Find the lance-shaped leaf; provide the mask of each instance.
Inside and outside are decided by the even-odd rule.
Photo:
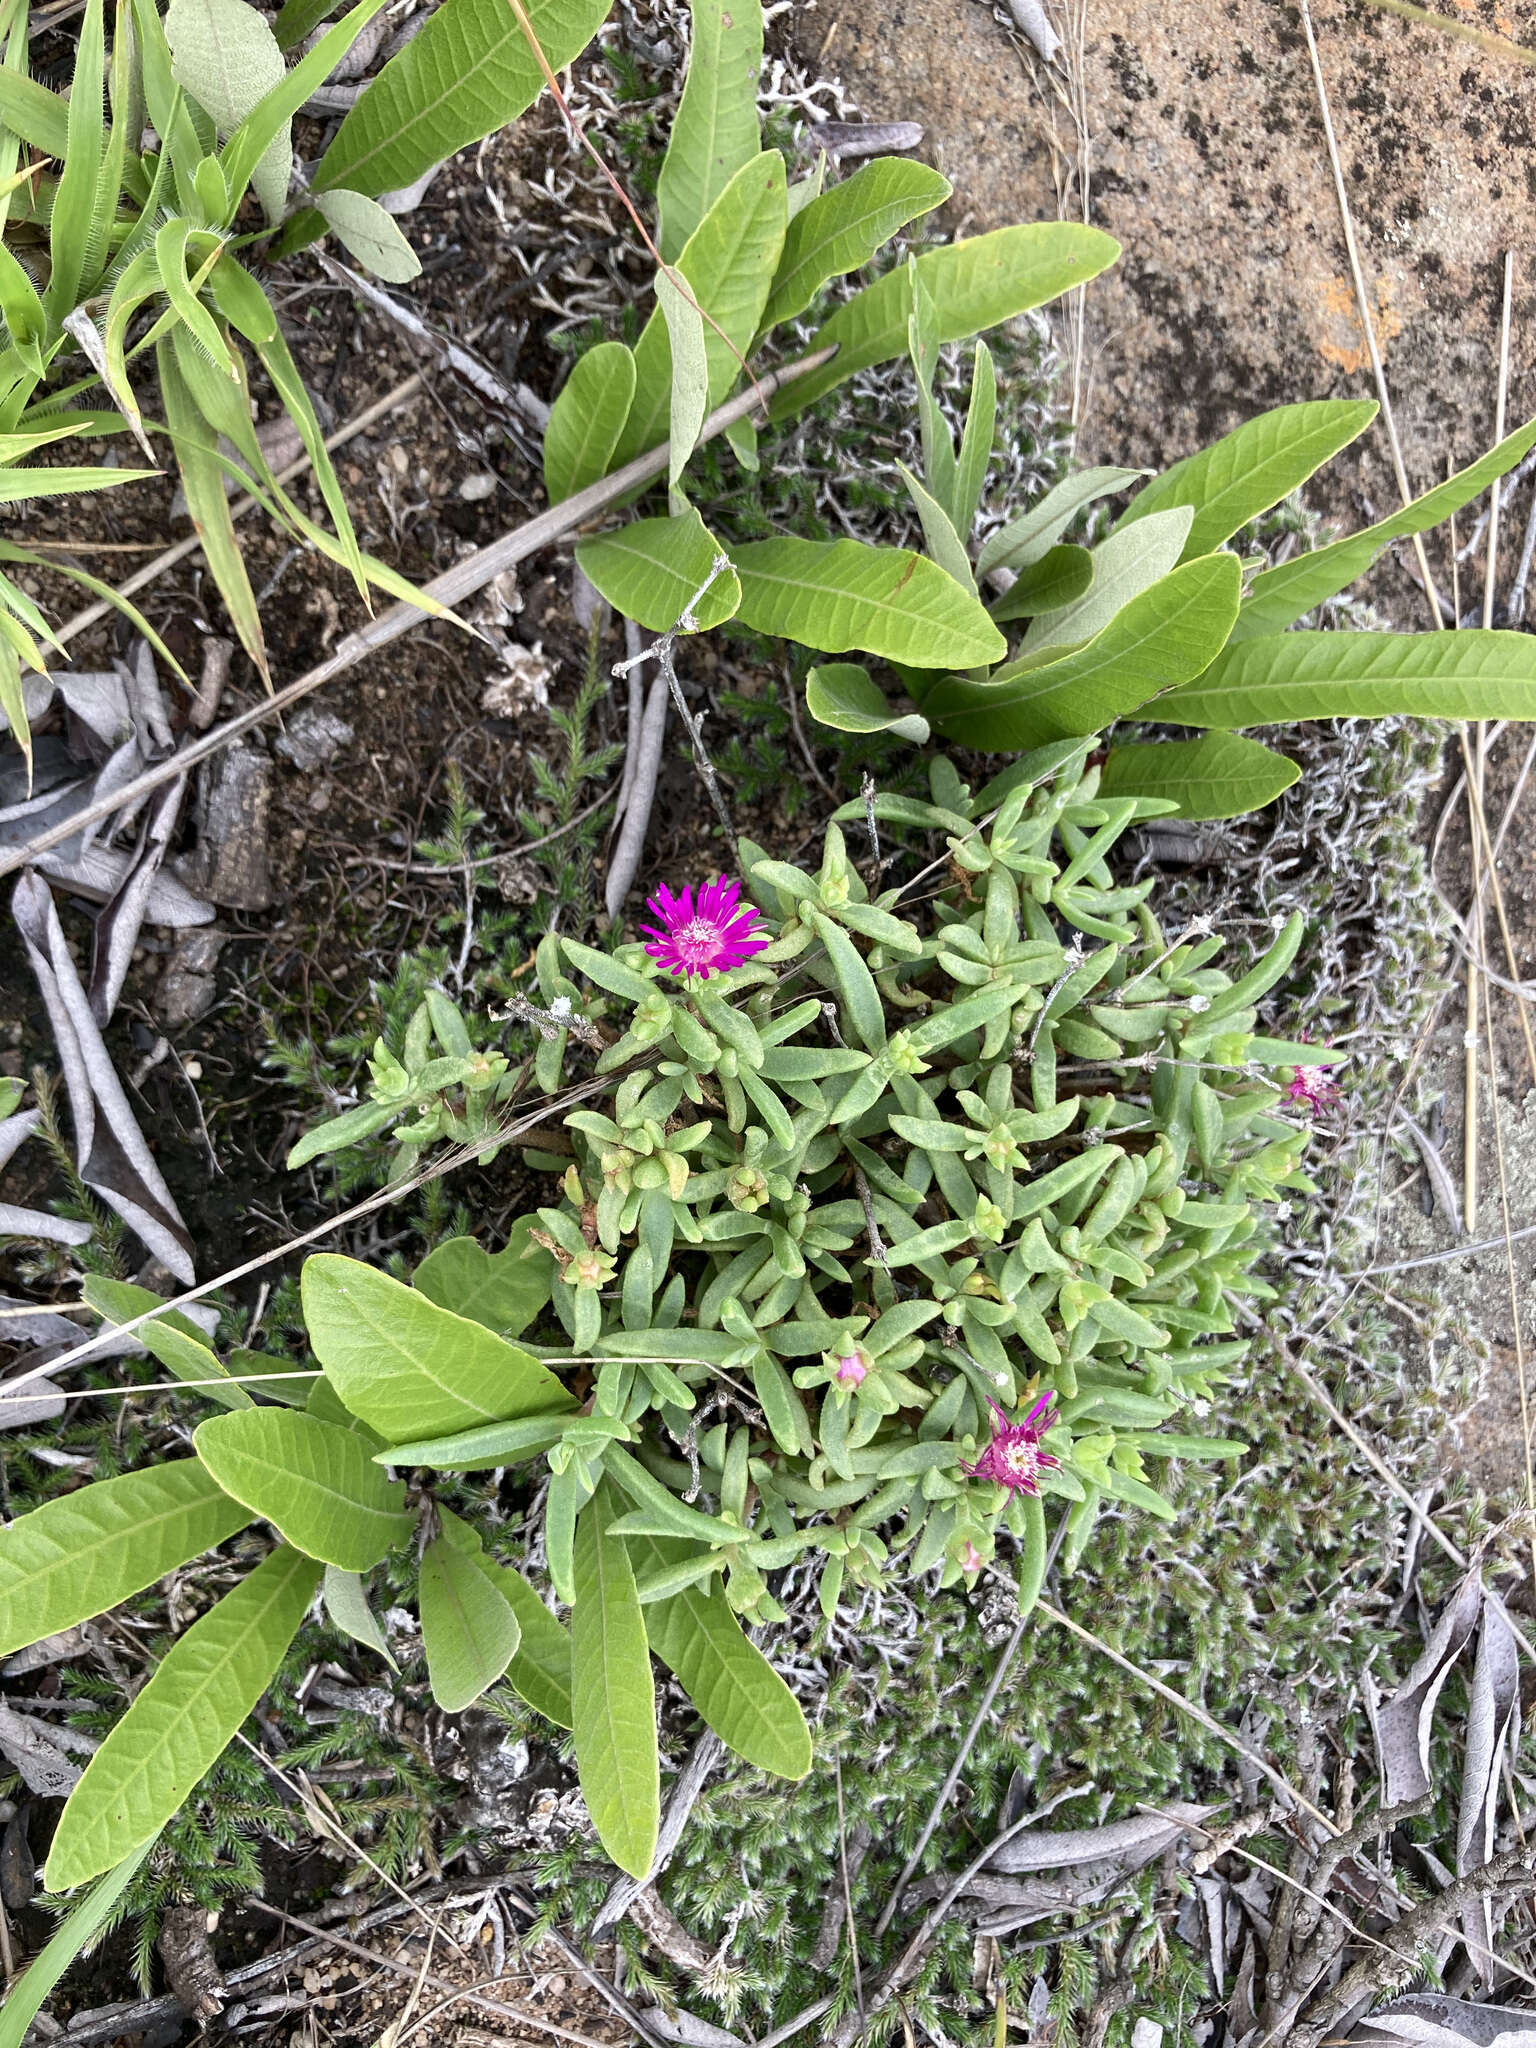
[[[1085,592],[1077,599],[1033,617],[1020,650],[1026,655],[1047,647],[1066,648],[1084,643],[1104,629],[1130,602],[1166,577],[1180,562],[1193,515],[1188,507],[1173,507],[1138,523],[1135,529],[1118,531],[1091,551],[1092,572]]]
[[[761,147],[756,85],[763,55],[763,19],[760,0],[695,0],[691,8],[691,46],[687,74],[657,186],[658,244],[664,262],[673,262],[736,172],[758,155]]]
[[[404,1485],[388,1479],[362,1440],[349,1430],[288,1409],[254,1408],[243,1414],[211,1418],[194,1432],[194,1448],[222,1489],[273,1525],[285,1539],[307,1555],[347,1572],[368,1571],[412,1532],[414,1517],[403,1511]]]
[[[990,534],[981,549],[976,562],[978,579],[997,569],[1017,569],[1039,559],[1065,532],[1085,506],[1135,482],[1147,472],[1133,469],[1098,467],[1077,472],[1049,491],[1030,511]]]
[[[175,1460],[99,1482],[42,1504],[0,1531],[0,1656],[111,1609],[237,1532],[252,1519],[249,1510],[226,1494],[196,1458]]]
[[[736,612],[742,593],[736,570],[728,565],[710,581],[713,565],[725,552],[693,507],[675,516],[637,519],[615,532],[578,543],[577,560],[593,585],[621,615],[657,633],[672,630],[697,598],[692,615],[701,631],[717,626]]]
[[[1093,641],[1054,660],[1016,663],[1000,670],[984,684],[950,676],[925,698],[924,712],[943,735],[985,749],[1033,747],[1050,738],[1092,733],[1207,668],[1226,640],[1238,606],[1242,571],[1235,555],[1217,554],[1184,564],[1123,608]]]
[[[935,209],[951,196],[952,186],[938,171],[909,159],[891,157],[874,159],[849,178],[806,204],[791,221],[762,322],[764,332],[804,312],[827,281],[858,269],[910,221]]]
[[[1033,223],[1005,228],[928,251],[917,258],[917,267],[936,303],[938,343],[965,340],[1094,278],[1117,258],[1120,245],[1099,230],[1070,223]],[[771,418],[791,416],[861,369],[906,353],[912,302],[911,282],[905,268],[889,273],[839,308],[817,333],[813,348],[836,343],[840,352],[831,362],[779,392],[770,406]]]
[[[1173,465],[1140,491],[1122,517],[1118,532],[1151,514],[1177,506],[1193,508],[1194,518],[1184,552],[1187,560],[1214,550],[1257,515],[1273,507],[1367,428],[1379,410],[1375,400],[1317,400],[1277,407],[1248,421],[1211,446]]]
[[[334,1626],[354,1640],[373,1650],[394,1669],[399,1670],[382,1629],[369,1604],[361,1575],[327,1565],[323,1580],[323,1597],[326,1616]]]
[[[731,552],[743,592],[737,616],[751,628],[825,652],[864,651],[920,668],[967,667],[999,660],[1007,644],[978,601],[933,562],[910,550],[874,547],[851,540],[820,542],[783,537],[738,545]]]
[[[192,1793],[256,1703],[288,1649],[321,1577],[321,1565],[284,1545],[205,1614],[173,1646],[93,1758],[65,1808],[49,1854],[44,1880],[53,1891],[69,1888],[103,1872],[154,1836]]]
[[[316,204],[327,225],[357,262],[381,280],[392,283],[408,282],[421,274],[421,261],[393,217],[378,201],[344,187],[319,195]]]
[[[125,1858],[70,1910],[40,1953],[28,1965],[19,1980],[13,1981],[0,2014],[0,2048],[22,2048],[33,2018],[74,1961],[114,1917],[118,1902],[150,1852],[154,1842],[148,1841]]]
[[[355,1260],[321,1253],[306,1260],[301,1281],[302,1304],[313,1349],[330,1382],[348,1409],[389,1443],[446,1434],[490,1422],[574,1408],[574,1398],[536,1359],[478,1323],[441,1307],[413,1289]]]
[[[574,1552],[574,1599],[571,1634],[575,1749],[582,1793],[602,1843],[619,1866],[638,1878],[648,1874],[659,1828],[659,1773],[654,1694],[644,1611],[639,1603],[627,1541],[609,1533],[622,1508],[605,1479],[577,1518]]]
[[[1177,803],[1179,816],[1192,820],[1215,820],[1236,817],[1266,806],[1299,779],[1301,770],[1295,762],[1256,742],[1228,732],[1212,731],[1195,740],[1114,746],[1101,771],[1099,797],[1149,797]]]
[[[516,15],[504,0],[445,0],[423,29],[393,56],[359,96],[319,165],[313,187],[318,192],[342,185],[374,196],[407,186],[459,149],[518,118],[544,87],[544,73]],[[524,0],[523,14],[551,68],[557,74],[580,53],[607,15],[611,0]]]
[[[609,471],[633,400],[636,377],[634,353],[622,343],[608,341],[597,344],[577,361],[554,403],[545,430],[543,452],[545,485],[552,506],[597,481]]]
[[[1459,719],[1536,719],[1536,640],[1521,632],[1475,629],[1433,634],[1301,631],[1241,642],[1224,650],[1199,677],[1158,701],[1157,717],[1172,723],[1233,729],[1329,717],[1378,717],[1397,715]]]
[[[735,1752],[761,1769],[790,1780],[805,1777],[812,1760],[811,1739],[801,1709],[785,1682],[744,1634],[718,1579],[712,1579],[651,1603],[645,1608],[645,1624],[651,1647],[672,1672],[709,1727]],[[650,1574],[677,1566],[694,1554],[693,1545],[667,1537],[645,1536],[628,1539],[640,1568]]]
[[[204,1333],[183,1312],[161,1306],[163,1299],[148,1289],[100,1275],[86,1275],[82,1289],[84,1301],[112,1324],[122,1325],[147,1312],[162,1311],[133,1333],[136,1341],[179,1379],[199,1383],[204,1396],[234,1410],[252,1408],[251,1395],[239,1384],[219,1385],[219,1380],[228,1380],[227,1369],[207,1343]]]
[[[1520,1677],[1517,1647],[1505,1610],[1496,1595],[1484,1591],[1477,1654],[1472,1678],[1456,1840],[1456,1872],[1461,1876],[1489,1862],[1494,1854],[1499,1795],[1505,1761],[1512,1769],[1517,1763],[1520,1719]],[[1468,1902],[1461,1922],[1469,1953],[1484,1982],[1496,1979],[1494,1906],[1487,1896]]]

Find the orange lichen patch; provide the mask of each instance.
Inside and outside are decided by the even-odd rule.
[[[1325,331],[1317,343],[1319,355],[1346,374],[1355,374],[1369,366],[1370,353],[1353,286],[1349,278],[1337,276],[1327,279],[1322,289],[1320,311]],[[1403,320],[1396,307],[1395,281],[1386,274],[1377,281],[1373,321],[1378,347],[1385,356],[1388,343],[1403,331]]]

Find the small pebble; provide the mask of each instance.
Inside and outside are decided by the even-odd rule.
[[[494,495],[498,486],[498,478],[492,472],[482,472],[463,479],[458,488],[458,497],[468,503],[478,503]]]

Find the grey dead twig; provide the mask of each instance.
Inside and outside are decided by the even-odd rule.
[[[183,748],[168,761],[138,775],[109,799],[94,801],[62,825],[41,833],[17,849],[0,849],[0,876],[13,872],[79,830],[133,801],[141,801],[171,780],[394,642],[432,615],[403,600],[342,639],[324,662]],[[668,447],[663,443],[610,475],[478,550],[424,586],[423,595],[448,609],[482,588],[501,573],[571,533],[668,469]],[[780,388],[831,360],[836,348],[829,346],[758,378],[756,386],[716,409],[704,423],[699,443],[715,438]]]
[[[696,609],[718,578],[732,567],[724,553],[715,556],[708,576],[693,594],[674,626],[653,640],[645,656],[636,656],[632,660],[653,659],[687,732],[696,769],[725,834],[734,865],[740,867],[740,855],[735,828],[715,767],[702,738],[702,721],[690,711],[676,671],[674,652],[679,635],[697,630]],[[629,659],[615,667],[615,673],[626,673],[634,663]],[[632,799],[638,808],[640,789],[638,773]]]
[[[669,686],[659,667],[646,694],[645,677],[649,653],[641,628],[626,620],[627,671],[630,691],[629,711],[630,749],[626,753],[624,786],[616,819],[620,829],[605,879],[604,906],[611,921],[619,918],[642,858],[662,762],[669,705]],[[642,706],[636,740],[635,705]]]

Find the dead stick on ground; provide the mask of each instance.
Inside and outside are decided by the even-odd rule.
[[[409,632],[431,615],[404,601],[347,636],[326,661],[231,720],[19,848],[0,855],[0,876],[20,869],[44,851],[144,797]],[[663,444],[459,562],[424,587],[423,595],[450,607],[483,588],[499,574],[570,533],[667,469],[669,448]],[[711,439],[758,407],[760,398],[831,360],[836,348],[825,348],[760,379],[757,387],[720,406],[706,421],[699,442]]]

